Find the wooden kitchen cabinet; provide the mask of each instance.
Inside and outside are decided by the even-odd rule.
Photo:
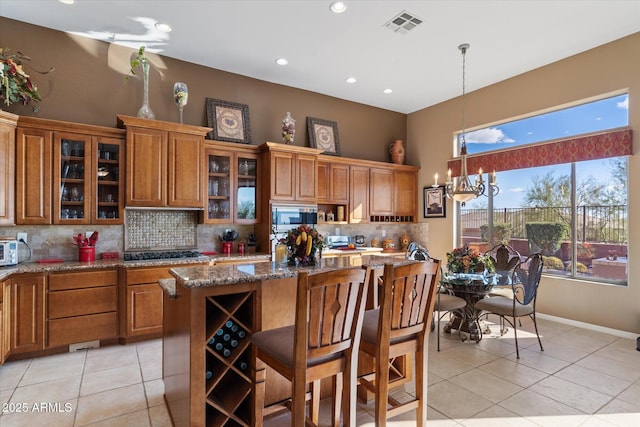
[[[237,144],[215,141],[207,141],[205,153],[207,176],[207,203],[204,220],[205,223],[241,223],[250,224],[257,223],[260,218],[258,182],[259,164],[259,158],[256,148],[252,146],[238,148]]]
[[[263,159],[263,168],[265,175],[263,182],[268,182],[270,199],[275,201],[313,203],[317,203],[318,187],[317,172],[317,156],[322,150],[291,146],[267,142],[262,147],[265,152]]]
[[[124,288],[121,294],[121,302],[120,337],[125,339],[137,337],[156,337],[161,335],[163,322],[163,291],[157,282],[162,278],[173,278],[168,271],[170,267],[124,269]]]
[[[168,266],[156,267],[124,268],[120,269],[119,317],[119,336],[121,342],[134,341],[161,337],[163,329],[163,291],[158,282],[162,279],[170,279],[174,278],[169,272],[170,268],[176,267],[176,265],[166,265]]]
[[[19,117],[16,146],[16,190],[17,202],[16,223],[21,224],[66,224],[70,225],[93,224],[122,224],[122,184],[120,170],[121,149],[124,139],[124,132],[119,129],[27,117]],[[115,158],[104,159],[104,153],[101,149],[109,151]],[[99,172],[108,172],[107,176],[100,176]],[[106,200],[107,194],[111,194],[111,201]]]
[[[125,193],[125,205],[133,207],[154,207],[205,208],[205,180],[204,137],[211,129],[207,128],[119,115],[118,120],[126,129],[126,167],[127,185]]]
[[[349,165],[327,160],[318,160],[318,207],[319,211],[332,212],[334,215],[334,222],[339,223],[347,223],[348,217],[349,189]],[[342,218],[339,217],[339,209],[342,210]]]
[[[18,116],[10,113],[6,112],[0,110],[0,174],[2,178],[0,182],[0,225],[15,225],[15,138]]]
[[[318,160],[318,204],[339,204],[346,205],[349,201],[349,165],[332,162],[328,160]]]
[[[51,177],[51,143],[53,136],[53,132],[44,129],[26,128],[18,127],[17,133],[16,152],[16,223],[28,225],[37,224],[52,224],[51,195],[52,190]]]
[[[4,281],[0,281],[0,296],[1,300],[0,305],[0,364],[3,364],[7,359],[10,353],[10,341],[11,331],[9,326],[10,324],[10,315],[11,311],[10,296],[11,291],[10,284],[10,280],[6,280]]]
[[[408,217],[417,217],[417,173],[413,171],[407,171],[395,170],[394,194],[395,200],[394,204],[395,208],[394,216],[399,217],[399,222],[413,222],[413,219],[408,219]]]
[[[45,307],[46,275],[25,274],[16,276],[11,279],[10,304],[10,354],[26,353],[45,349]]]
[[[47,347],[54,347],[89,341],[115,339],[117,335],[118,281],[118,273],[116,269],[85,272],[59,273],[53,273],[49,275],[47,301],[48,314],[47,329]]]
[[[370,170],[370,196],[369,194],[370,205],[369,212],[371,217],[378,216],[390,216],[394,215],[394,191],[395,187],[394,180],[394,172],[392,169],[372,168]]]
[[[369,223],[369,167],[363,166],[351,166],[350,169],[349,192],[350,209],[349,210],[349,223]]]

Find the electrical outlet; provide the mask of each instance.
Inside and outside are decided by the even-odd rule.
[[[93,233],[93,231],[86,231],[85,233],[85,237],[88,239]]]
[[[23,240],[25,244],[26,242],[27,244],[27,233],[20,232],[18,233],[17,234],[17,239],[18,241]]]

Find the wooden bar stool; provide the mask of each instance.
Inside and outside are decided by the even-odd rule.
[[[292,383],[291,414],[291,426],[318,425],[320,379],[333,376],[333,426],[340,425],[340,410],[341,404],[344,426],[355,426],[356,408],[357,362],[359,344],[370,272],[370,267],[353,267],[345,269],[313,273],[299,272],[297,289],[295,325],[255,333],[252,337],[254,379],[253,383],[254,411],[251,425],[262,426],[265,388],[265,362]],[[306,417],[306,391],[308,383],[312,383],[310,417]]]
[[[427,408],[427,383],[428,337],[432,320],[438,285],[439,260],[429,260],[395,265],[390,263],[384,265],[383,287],[379,309],[365,311],[360,350],[375,359],[375,378],[373,382],[360,377],[360,384],[375,393],[375,419],[377,427],[385,427],[387,419],[401,413],[417,409],[416,425],[420,427],[426,424]],[[415,399],[403,404],[389,396],[389,361],[395,357],[415,353]]]

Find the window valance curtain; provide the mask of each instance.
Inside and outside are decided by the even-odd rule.
[[[629,127],[613,129],[606,132],[580,135],[565,139],[555,140],[497,151],[472,155],[467,156],[467,171],[471,174],[477,173],[480,168],[485,172],[513,170],[542,166],[568,163],[621,156],[632,155],[632,132]],[[459,157],[448,161],[448,167],[454,177],[460,176],[461,161]]]

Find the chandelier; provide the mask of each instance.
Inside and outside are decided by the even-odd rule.
[[[481,168],[478,173],[473,182],[467,173],[467,151],[465,135],[465,63],[466,53],[470,46],[466,43],[458,46],[463,58],[462,65],[462,130],[459,135],[461,164],[461,175],[452,179],[450,168],[445,185],[446,196],[462,203],[472,200],[481,195],[485,195],[487,187],[483,178],[483,173]],[[497,195],[499,191],[496,180],[495,170],[488,183],[493,196]],[[436,173],[434,187],[437,187],[437,175]]]

